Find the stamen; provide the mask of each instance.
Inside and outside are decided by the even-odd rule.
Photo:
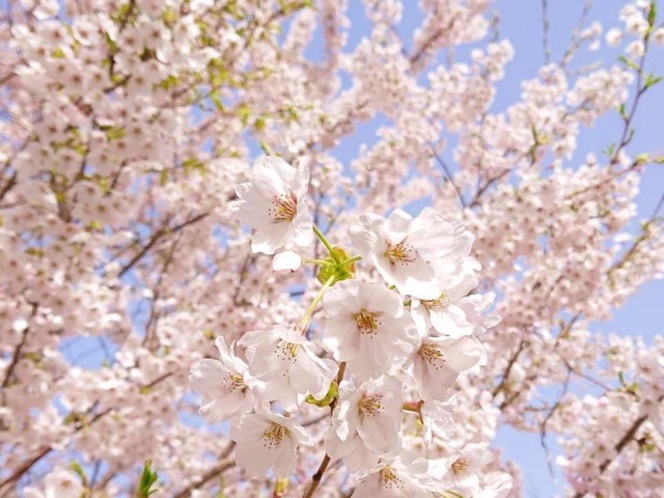
[[[376,319],[376,316],[363,308],[360,312],[352,317],[355,319],[358,328],[361,333],[371,335],[376,334],[379,323]]]
[[[466,472],[470,465],[469,461],[462,457],[458,459],[451,465],[452,472],[456,474],[460,474]]]
[[[240,391],[245,391],[247,388],[241,375],[229,373],[223,380],[221,383],[223,389],[229,392]]]
[[[273,196],[273,207],[268,210],[269,214],[275,223],[285,221],[289,222],[293,220],[297,212],[297,197],[291,191],[287,194],[281,194]]]
[[[384,468],[380,471],[380,477],[381,487],[390,489],[397,488],[402,488],[404,481],[397,476],[396,472],[393,468],[388,466]]]
[[[363,396],[358,405],[359,411],[362,415],[369,416],[374,416],[382,412],[383,406],[381,402],[383,395],[375,394],[371,396]]]
[[[268,448],[272,448],[278,446],[289,433],[285,427],[275,423],[273,423],[270,427],[264,434],[264,447]]]
[[[418,353],[421,358],[427,362],[436,369],[442,369],[446,360],[445,359],[443,353],[435,346],[429,343],[424,343],[420,348]]]
[[[282,357],[282,361],[290,361],[297,362],[297,357],[299,350],[299,344],[290,342],[280,341],[276,346],[275,353],[277,357]]]
[[[391,265],[398,263],[403,265],[407,265],[415,261],[417,256],[414,247],[405,242],[405,240],[395,245],[390,244],[384,254],[389,260]]]
[[[429,300],[422,300],[423,305],[428,309],[440,308],[444,308],[449,305],[449,301],[446,293],[444,291],[437,299]]]

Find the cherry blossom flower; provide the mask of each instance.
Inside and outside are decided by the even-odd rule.
[[[448,388],[454,383],[461,372],[469,369],[478,364],[484,364],[486,360],[486,354],[484,348],[474,336],[465,336],[458,338],[449,338],[440,336],[429,336],[424,339],[414,353],[412,353],[407,364],[410,368],[418,386],[418,390],[425,401],[431,398],[438,400],[445,400],[449,398]]]
[[[334,378],[338,367],[334,361],[316,356],[314,344],[293,330],[277,325],[271,330],[247,332],[237,343],[247,348],[246,355],[249,365],[249,373],[263,383],[256,391],[258,398],[269,401],[279,401],[284,409],[293,409],[299,405],[308,393],[318,399],[326,394],[330,384]]]
[[[24,492],[25,498],[80,498],[84,492],[84,488],[79,477],[71,471],[60,468],[55,468],[43,479],[43,492],[32,486],[25,488]]]
[[[493,458],[487,443],[470,443],[458,452],[449,457],[437,460],[433,460],[429,462],[429,473],[448,484],[450,488],[463,495],[472,494],[479,486],[479,479],[478,474]]]
[[[411,309],[414,321],[418,327],[418,331],[422,336],[426,334],[432,326],[440,334],[455,337],[473,334],[474,327],[468,320],[461,304],[465,300],[468,293],[477,286],[477,278],[471,275],[464,275],[448,287],[435,299],[428,300],[412,299]]]
[[[401,422],[401,384],[396,378],[383,376],[377,379],[369,381],[356,388],[348,380],[340,384],[340,401],[334,412],[332,424],[326,438],[327,453],[333,458],[341,458],[349,469],[354,472],[366,469],[376,464],[379,456],[396,456],[401,448],[399,434]]]
[[[297,449],[299,444],[313,445],[311,438],[302,427],[293,419],[258,408],[254,413],[246,414],[232,423],[230,429],[230,438],[238,444],[235,450],[236,463],[251,475],[258,477],[263,475],[273,466],[275,475],[280,478],[286,478],[292,471],[296,463]]]
[[[189,381],[194,391],[202,395],[200,413],[208,423],[218,423],[248,412],[253,408],[254,399],[250,385],[256,385],[249,376],[247,372],[247,365],[227,348],[224,337],[216,337],[215,344],[219,351],[220,360],[208,359],[199,360],[192,365]]]
[[[460,300],[459,306],[463,311],[468,322],[474,326],[473,335],[479,335],[496,326],[501,322],[501,316],[494,313],[485,313],[492,306],[495,299],[495,293],[488,293],[483,295],[477,294],[471,295],[464,299]]]
[[[293,246],[306,247],[312,242],[313,236],[311,215],[305,201],[309,180],[309,171],[305,162],[300,162],[297,169],[289,165],[281,157],[265,156],[256,160],[252,169],[251,181],[238,186],[236,192],[240,200],[232,205],[238,218],[255,230],[252,239],[252,251],[272,254],[280,248]]]
[[[422,299],[435,299],[440,296],[441,290],[440,283],[430,262],[448,256],[455,256],[462,248],[459,243],[463,234],[463,226],[446,221],[431,208],[425,208],[419,216],[414,219],[402,210],[394,210],[388,219],[375,215],[361,215],[362,227],[354,227],[351,232],[353,244],[360,255],[374,264],[377,270],[387,283],[395,286],[401,293]]]
[[[417,458],[412,454],[403,451],[398,457],[387,462],[371,473],[363,477],[352,496],[356,498],[430,498],[436,489],[436,481],[427,474],[428,468],[428,462],[421,458]]]
[[[386,366],[391,365],[397,366],[404,361],[413,348],[416,340],[414,328],[410,316],[404,313],[404,308],[399,295],[380,284],[368,284],[354,280],[347,280],[339,283],[330,289],[323,298],[323,306],[327,316],[324,343],[338,361],[346,361],[351,372],[360,380],[379,377],[386,372]]]
[[[454,413],[456,409],[456,400],[454,397],[442,402],[433,399],[421,402],[419,409],[424,430],[423,441],[426,445],[431,445],[435,437],[442,441],[448,441],[452,439],[454,435],[456,427],[454,420]]]

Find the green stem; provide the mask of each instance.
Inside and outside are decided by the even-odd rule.
[[[338,265],[339,261],[340,262],[332,247],[330,243],[325,236],[318,227],[314,225],[313,230],[316,235],[321,241],[327,249],[330,255]]]
[[[321,289],[309,306],[305,312],[304,316],[301,319],[296,326],[296,330],[299,330],[302,335],[306,333],[312,316],[315,309],[322,299],[325,293],[335,282],[337,277],[336,275],[332,275],[326,282]]]
[[[343,266],[345,266],[361,260],[363,258],[360,256],[354,256],[345,260],[340,263]]]
[[[302,261],[307,264],[314,264],[324,266],[331,266],[331,264],[329,261],[317,259],[313,259],[303,258]]]

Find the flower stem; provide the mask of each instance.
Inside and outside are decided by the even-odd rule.
[[[318,227],[314,225],[313,230],[316,235],[327,249],[330,255],[337,264],[339,263],[338,257],[335,253],[332,246],[325,236]]]
[[[317,259],[313,259],[303,258],[302,261],[307,264],[314,264],[324,266],[330,266],[331,264],[329,261]]]
[[[421,414],[421,408],[424,402],[420,401],[411,401],[409,402],[405,402],[402,404],[402,408],[404,411],[408,411],[422,415]]]
[[[341,262],[340,265],[345,266],[361,260],[363,258],[360,256],[354,256],[352,257],[347,259]]]
[[[319,292],[306,310],[304,315],[301,319],[296,326],[296,330],[299,330],[302,335],[306,333],[312,316],[315,309],[322,299],[325,293],[335,282],[337,277],[336,275],[332,275],[325,283]]]

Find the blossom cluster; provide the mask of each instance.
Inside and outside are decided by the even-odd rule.
[[[446,495],[466,488],[491,495],[513,483],[508,498],[526,496],[526,486],[570,496],[661,498],[664,367],[659,321],[614,327],[623,336],[603,337],[597,326],[622,305],[656,318],[657,306],[637,307],[645,295],[659,300],[657,279],[664,275],[664,203],[657,200],[664,158],[654,128],[661,96],[662,6],[653,0],[587,3],[570,38],[558,20],[573,14],[566,2],[535,2],[551,28],[531,39],[507,21],[519,2],[480,0],[232,0],[8,0],[0,13],[0,496],[134,496],[146,459],[154,462],[161,494],[182,497],[298,495],[317,481],[316,496],[347,496],[384,464],[411,468],[418,481],[439,480]],[[236,421],[255,414],[304,428],[291,430],[296,462],[288,479],[272,479],[274,472],[285,473],[293,459],[247,462],[255,477],[235,465],[251,447]],[[543,450],[560,481],[533,483],[520,475],[532,462],[501,454],[498,432],[508,425],[515,445],[525,433],[539,434]],[[235,393],[228,403],[203,393],[203,409],[222,425],[202,425],[188,379],[191,365],[202,360],[200,372],[218,371]],[[385,254],[399,231],[416,241],[419,228],[430,223],[442,248],[458,237],[457,254],[437,254],[418,242],[411,276],[395,260],[413,257],[407,245]],[[389,410],[379,444],[352,407],[397,385],[401,396],[381,399]],[[270,158],[271,181],[253,184],[284,194],[276,199],[239,186],[258,147],[295,167]],[[282,378],[260,362],[283,337],[295,347],[284,349]],[[465,258],[454,224],[461,221],[474,236],[472,258]],[[385,350],[373,348],[386,324],[405,328]],[[442,369],[432,368],[418,353],[445,353]],[[490,302],[495,291],[500,325],[482,311]],[[515,69],[531,75],[514,86]],[[215,336],[231,358],[222,362]],[[477,360],[450,385],[456,371]],[[241,427],[261,426],[250,416]],[[643,342],[624,335],[645,334]]]
[[[251,476],[260,477],[271,469],[279,480],[288,478],[296,466],[298,447],[316,443],[298,421],[298,412],[308,403],[330,412],[329,427],[322,438],[327,460],[340,461],[359,479],[353,497],[401,496],[411,497],[450,493],[471,496],[480,492],[478,474],[491,459],[485,445],[470,444],[455,458],[425,460],[423,452],[416,453],[412,437],[404,429],[405,412],[414,412],[423,426],[422,445],[454,432],[452,388],[460,374],[486,363],[486,353],[476,336],[499,323],[499,316],[486,313],[494,298],[493,294],[477,294],[479,262],[470,255],[474,236],[459,222],[447,219],[429,207],[415,217],[397,208],[386,217],[376,214],[362,214],[349,233],[356,256],[343,246],[333,247],[313,221],[307,203],[310,170],[302,161],[296,169],[277,156],[264,156],[253,164],[250,181],[237,186],[238,201],[233,206],[238,218],[252,229],[252,250],[274,256],[274,269],[295,271],[307,262],[319,266],[318,278],[322,287],[300,320],[292,324],[275,324],[265,329],[246,332],[229,346],[221,335],[215,341],[220,357],[203,359],[193,364],[189,380],[194,390],[202,395],[200,413],[210,423],[230,421],[230,438],[236,443],[235,462]],[[323,260],[307,258],[315,234],[329,252]],[[503,497],[510,490],[509,480],[497,473],[495,493],[484,492],[483,496]],[[310,334],[319,302],[323,313],[318,334]],[[312,494],[319,483],[315,480],[309,488]]]

